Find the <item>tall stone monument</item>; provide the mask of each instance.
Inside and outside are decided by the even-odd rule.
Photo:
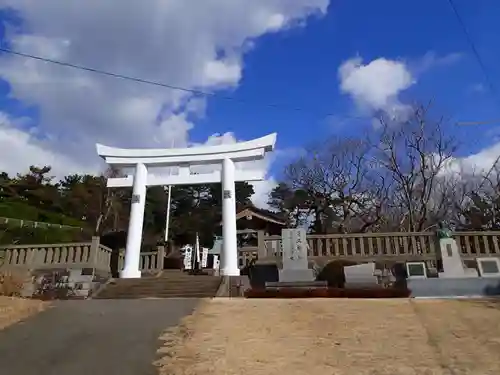
[[[306,233],[305,229],[282,229],[282,258],[283,268],[279,272],[279,282],[307,282],[314,281],[314,271],[308,267],[307,248]]]
[[[438,233],[437,232],[443,267],[443,272],[438,273],[440,278],[455,278],[474,277],[478,277],[478,272],[474,269],[465,268],[456,242],[452,237],[451,232],[443,223],[440,223]]]

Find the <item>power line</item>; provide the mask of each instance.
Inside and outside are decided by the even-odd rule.
[[[24,53],[13,50],[0,47],[0,51],[6,53],[40,61],[67,67],[99,74],[121,79],[133,81],[140,83],[168,88],[174,90],[182,91],[205,96],[215,96],[215,94],[213,93],[190,89],[178,86],[162,83],[155,81],[134,77],[124,75],[107,71],[97,69],[75,64],[52,59],[47,58],[31,54]],[[219,98],[231,99],[235,99],[230,97],[221,97]]]
[[[453,11],[453,12],[459,23],[465,37],[480,68],[482,72],[491,92],[496,96],[496,99],[499,99],[497,91],[488,73],[488,71],[481,57],[471,36],[467,28],[464,20],[461,16],[455,4],[454,0],[448,0],[448,2]]]
[[[247,101],[243,100],[234,97],[221,95],[216,93],[203,91],[151,80],[126,75],[98,69],[76,64],[48,58],[32,54],[25,53],[2,47],[0,47],[0,52],[18,56],[25,58],[53,64],[65,67],[89,72],[102,75],[134,82],[144,84],[190,93],[196,95],[237,102],[244,104],[251,104]],[[260,105],[271,108],[283,110],[288,110],[296,112],[311,112],[301,107],[292,107],[271,103],[259,103]],[[359,116],[339,116],[343,119],[367,119],[367,117]],[[324,113],[323,117],[336,117],[337,115],[333,113]]]
[[[491,124],[500,123],[500,119],[496,119],[498,120],[492,120],[478,121],[474,121],[458,122],[457,125],[463,125],[467,126],[472,125],[484,125]]]

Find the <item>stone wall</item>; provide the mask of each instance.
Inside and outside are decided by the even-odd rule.
[[[411,297],[483,297],[500,296],[500,278],[430,278],[428,279],[411,279],[407,280],[408,287],[411,291]]]

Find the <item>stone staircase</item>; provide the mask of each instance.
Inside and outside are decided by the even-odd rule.
[[[207,275],[190,275],[178,270],[165,270],[157,277],[145,277],[138,279],[114,279],[97,292],[92,298],[97,299],[129,299],[152,298],[209,298],[215,296],[221,283],[221,277]]]

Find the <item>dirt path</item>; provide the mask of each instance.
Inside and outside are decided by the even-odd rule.
[[[164,350],[168,354],[162,368],[162,374],[220,374],[229,375],[306,374],[310,375],[341,374],[482,374],[500,374],[500,310],[471,302],[439,301],[377,300],[256,300],[216,299],[205,305],[192,317],[186,321],[186,327],[182,333],[186,338],[181,342],[166,342]]]
[[[51,308],[23,322],[0,331],[0,352],[1,374],[12,375],[107,375],[115,374],[128,375],[157,375],[157,369],[152,365],[157,357],[156,351],[159,345],[158,337],[165,328],[176,325],[183,316],[189,315],[200,300],[194,299],[167,299],[163,300],[109,300],[63,301],[55,302]]]

